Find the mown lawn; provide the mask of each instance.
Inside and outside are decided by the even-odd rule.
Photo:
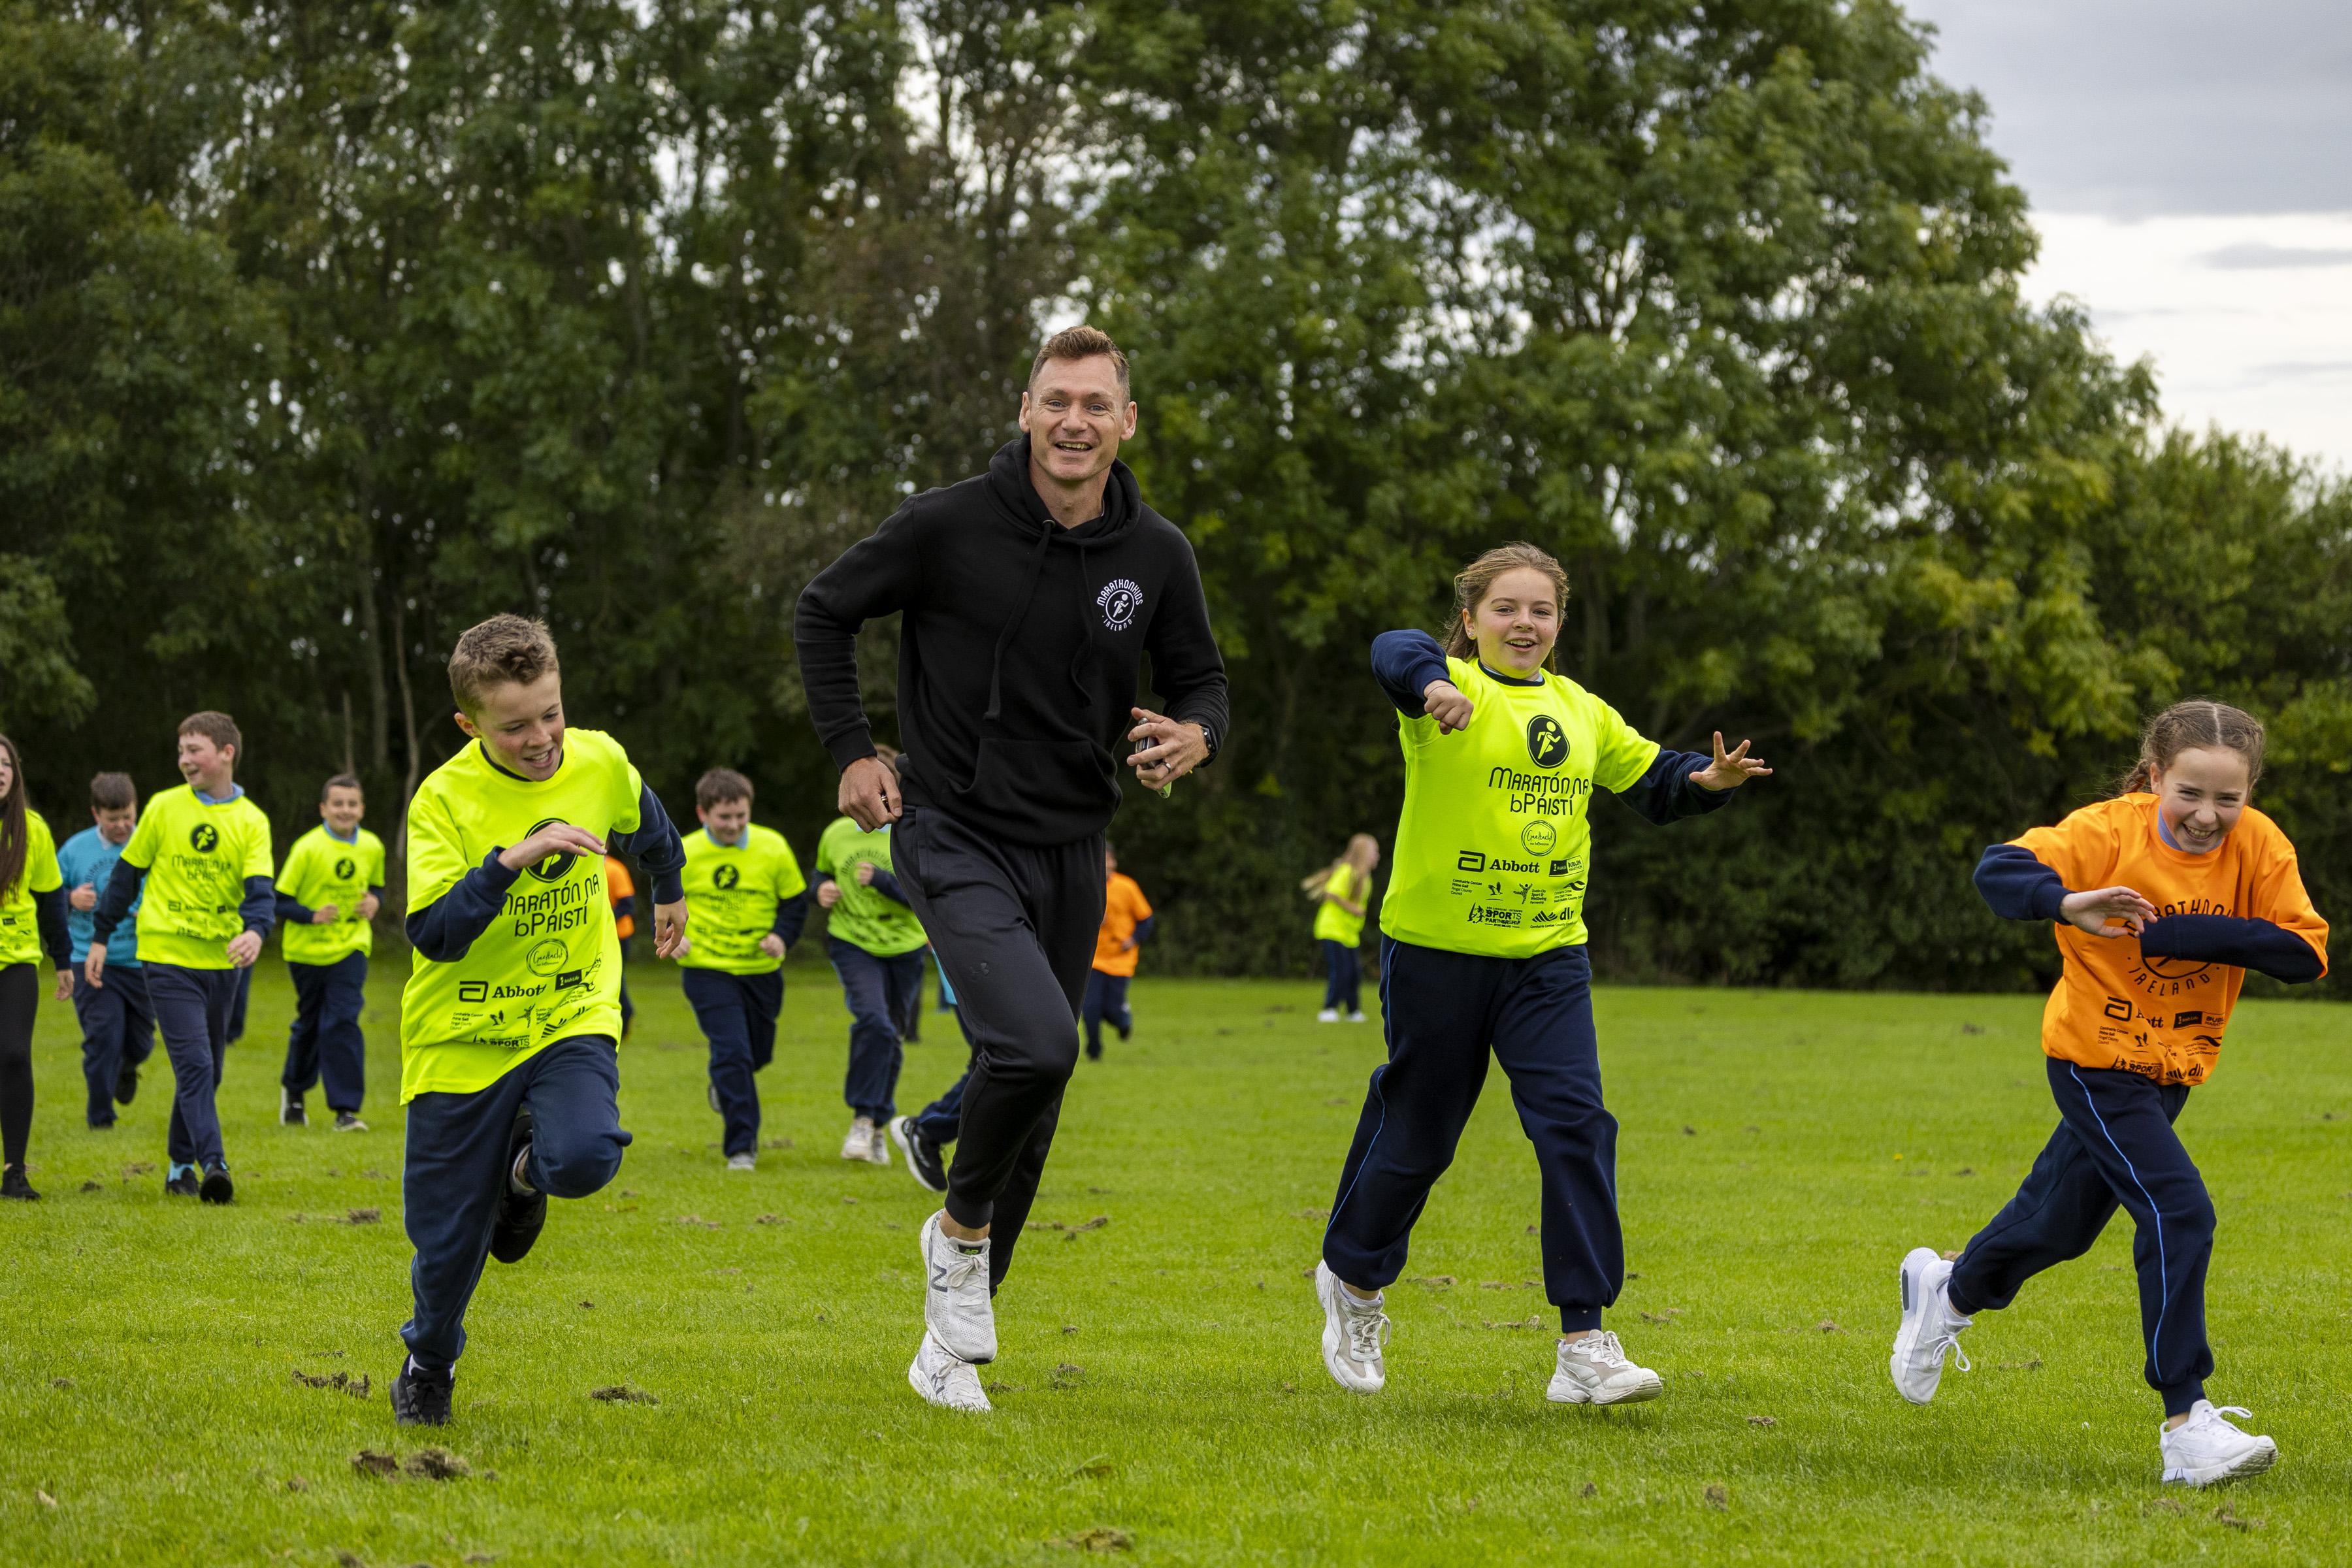
[[[1910,1562],[2352,1561],[2352,1354],[2345,1331],[2352,1082],[2341,1007],[2251,1004],[2181,1124],[2215,1191],[2222,1222],[2210,1301],[2219,1400],[2252,1406],[2284,1458],[2257,1481],[2197,1495],[2158,1486],[2157,1401],[2140,1384],[2127,1228],[1969,1332],[1975,1366],[1927,1411],[1904,1405],[1885,1377],[1896,1260],[1913,1244],[1956,1247],[2003,1199],[2053,1122],[2034,1047],[2037,999],[1607,990],[1599,1004],[1634,1278],[1612,1323],[1668,1384],[1663,1402],[1609,1414],[1544,1404],[1553,1321],[1538,1290],[1533,1169],[1498,1075],[1418,1235],[1409,1282],[1391,1293],[1391,1387],[1370,1401],[1341,1393],[1320,1369],[1308,1268],[1378,1037],[1377,1026],[1317,1026],[1307,984],[1139,981],[1138,1038],[1080,1071],[1032,1233],[1001,1308],[992,1416],[963,1418],[923,1407],[903,1382],[920,1327],[915,1231],[932,1204],[902,1173],[840,1163],[845,1019],[828,970],[795,966],[780,1058],[763,1079],[772,1147],[750,1177],[721,1169],[698,1037],[671,975],[639,966],[640,1025],[624,1057],[624,1119],[637,1139],[613,1189],[556,1211],[533,1257],[485,1279],[446,1434],[396,1430],[385,1395],[407,1303],[392,1015],[396,964],[378,964],[368,1135],[278,1128],[275,1081],[290,994],[271,958],[221,1096],[239,1201],[218,1212],[161,1193],[167,1079],[157,1070],[114,1132],[83,1131],[71,1009],[43,1003],[34,1158],[45,1202],[0,1209],[0,1552],[8,1563],[1063,1563],[1105,1548],[1133,1563]],[[961,1070],[952,1021],[930,1014],[904,1082],[910,1105]],[[362,1449],[408,1458],[438,1442],[471,1468],[458,1479],[361,1473]],[[602,1402],[589,1391],[620,1384],[658,1402]],[[297,1377],[368,1379],[364,1398]]]

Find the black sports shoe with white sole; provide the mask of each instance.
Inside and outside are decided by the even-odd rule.
[[[234,1184],[225,1164],[216,1164],[205,1171],[198,1188],[198,1194],[205,1203],[215,1205],[228,1205],[234,1198]]]
[[[411,1357],[404,1359],[404,1365],[391,1387],[391,1402],[398,1426],[446,1426],[451,1419],[455,1369],[434,1372],[420,1368]]]
[[[517,1117],[504,1169],[502,1189],[492,1228],[490,1246],[491,1256],[503,1263],[517,1263],[531,1250],[545,1223],[548,1203],[544,1192],[517,1192],[512,1173],[530,1144],[532,1127],[531,1114],[526,1110]]]
[[[909,1173],[926,1191],[943,1194],[947,1186],[946,1170],[939,1145],[923,1138],[914,1130],[911,1117],[901,1115],[892,1119],[887,1127],[889,1136],[903,1152]]]
[[[164,1184],[164,1191],[170,1195],[189,1196],[199,1195],[201,1182],[200,1174],[192,1167],[174,1176],[169,1177]]]

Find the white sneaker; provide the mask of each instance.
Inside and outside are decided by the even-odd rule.
[[[1367,1021],[1367,1015],[1360,1011],[1356,1011],[1347,1016],[1346,1021],[1351,1024],[1360,1024]]]
[[[1335,1008],[1326,1007],[1318,1014],[1318,1021],[1321,1023],[1336,1023],[1340,1021],[1340,1015]]]
[[[754,1153],[747,1152],[730,1156],[727,1161],[727,1168],[731,1171],[751,1172],[756,1170],[756,1157]]]
[[[985,1413],[992,1408],[982,1386],[974,1364],[952,1354],[927,1330],[917,1356],[908,1370],[908,1381],[919,1394],[935,1407]]]
[[[869,1162],[876,1128],[870,1119],[859,1116],[853,1121],[841,1148],[841,1158],[845,1161]]]
[[[2276,1460],[2276,1446],[2270,1436],[2244,1434],[2227,1416],[2250,1417],[2251,1412],[2242,1407],[2215,1407],[2209,1400],[2200,1399],[2192,1407],[2189,1419],[2179,1427],[2159,1432],[2164,1482],[2200,1487],[2264,1471]]]
[[[1351,1295],[1324,1262],[1318,1261],[1315,1276],[1316,1289],[1327,1317],[1321,1342],[1323,1362],[1336,1381],[1349,1391],[1370,1394],[1381,1391],[1385,1382],[1383,1348],[1391,1333],[1391,1323],[1383,1311],[1384,1294],[1367,1301]]]
[[[1663,1394],[1663,1381],[1657,1373],[1632,1363],[1623,1353],[1616,1335],[1610,1331],[1588,1334],[1575,1342],[1559,1341],[1556,1371],[1547,1388],[1548,1401],[1568,1404],[1591,1403],[1599,1405],[1647,1401]]]
[[[982,1365],[995,1359],[997,1344],[990,1290],[991,1242],[963,1243],[946,1237],[941,1228],[942,1211],[930,1215],[921,1229],[919,1246],[927,1277],[925,1318],[929,1332],[946,1352],[967,1363]]]
[[[1932,1248],[1921,1247],[1906,1255],[1899,1270],[1901,1316],[1890,1359],[1890,1375],[1902,1396],[1915,1405],[1929,1404],[1937,1390],[1948,1349],[1960,1371],[1970,1371],[1970,1364],[1957,1338],[1973,1321],[1950,1310],[1946,1285],[1955,1266]]]
[[[891,1142],[887,1125],[872,1127],[867,1142],[866,1158],[869,1163],[887,1167],[891,1163]]]

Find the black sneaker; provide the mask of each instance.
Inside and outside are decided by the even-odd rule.
[[[281,1100],[280,1121],[283,1125],[307,1127],[307,1113],[303,1101],[303,1097],[288,1089],[281,1088]]]
[[[30,1186],[23,1164],[8,1165],[0,1172],[0,1199],[10,1199],[23,1201],[37,1201],[40,1194]]]
[[[110,1116],[104,1119],[91,1118],[87,1119],[87,1126],[89,1131],[110,1131],[116,1126],[116,1119]]]
[[[1119,1039],[1123,1042],[1129,1042],[1131,1038],[1133,1026],[1131,1016],[1129,1022],[1114,1026]]]
[[[344,1132],[357,1132],[368,1131],[368,1126],[356,1112],[348,1110],[335,1111],[334,1131]]]
[[[234,1197],[234,1185],[226,1164],[217,1164],[211,1167],[205,1173],[197,1190],[202,1201],[213,1205],[228,1205]]]
[[[903,1152],[908,1172],[920,1186],[932,1193],[944,1193],[947,1186],[946,1171],[939,1145],[923,1138],[914,1131],[911,1118],[902,1115],[892,1119],[888,1125],[888,1134]]]
[[[112,1094],[117,1103],[127,1106],[134,1100],[139,1080],[137,1065],[127,1060],[121,1065]]]
[[[413,1358],[404,1357],[404,1366],[392,1385],[390,1396],[396,1421],[399,1426],[446,1426],[451,1419],[454,1368],[436,1373],[417,1366]]]
[[[1087,1060],[1096,1061],[1101,1060],[1103,1056],[1102,1047],[1098,1045],[1089,1045],[1085,1048],[1084,1055]]]
[[[194,1196],[200,1194],[201,1180],[197,1172],[191,1168],[173,1177],[168,1177],[163,1188],[169,1195]]]
[[[517,1163],[530,1144],[532,1127],[531,1115],[526,1110],[517,1118],[502,1174],[502,1188],[491,1231],[490,1256],[504,1263],[517,1263],[530,1251],[543,1227],[547,1212],[547,1196],[541,1192],[520,1193],[514,1190],[512,1173]]]

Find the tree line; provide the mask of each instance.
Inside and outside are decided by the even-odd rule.
[[[2189,693],[2242,702],[2272,723],[2272,765],[2256,796],[2296,837],[2320,909],[2352,910],[2349,505],[2344,485],[2262,441],[2168,427],[2147,370],[2113,362],[2074,306],[2036,307],[2018,289],[2037,244],[2024,199],[1985,142],[1986,105],[1933,75],[1927,31],[1885,0],[1103,0],[1037,5],[988,0],[0,1],[0,720],[25,747],[39,805],[71,823],[89,773],[116,766],[163,785],[178,716],[225,707],[250,737],[245,780],[288,831],[331,770],[363,776],[378,827],[457,744],[440,666],[458,629],[499,608],[545,615],[562,644],[572,721],[614,730],[675,806],[706,765],[737,765],[803,849],[832,814],[833,773],[802,712],[789,622],[801,584],[910,492],[969,475],[1007,437],[1029,355],[1048,327],[1084,316],[1131,353],[1142,427],[1128,454],[1150,500],[1193,538],[1234,682],[1234,735],[1214,768],[1121,814],[1121,851],[1167,913],[1163,967],[1289,973],[1310,960],[1296,882],[1360,827],[1388,836],[1402,789],[1391,722],[1364,662],[1378,630],[1441,621],[1450,572],[1486,544],[1523,537],[1555,552],[1574,578],[1560,665],[1670,746],[1747,733],[1781,771],[1718,818],[1664,834],[1601,805],[1591,921],[1604,973],[1748,983],[1986,988],[2030,984],[2053,964],[2046,936],[1993,921],[1967,882],[1978,849],[2106,792],[2143,712]],[[866,648],[872,710],[891,726],[890,627]]]

